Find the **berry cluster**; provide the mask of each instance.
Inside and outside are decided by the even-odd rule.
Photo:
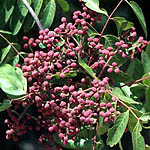
[[[97,34],[91,36],[89,32],[89,28],[94,25],[95,20],[101,21],[101,16],[97,15],[95,18],[95,13],[83,5],[83,13],[80,11],[75,11],[73,15],[74,23],[67,23],[65,16],[61,20],[62,24],[53,31],[46,29],[39,32],[39,37],[36,39],[24,36],[23,39],[25,41],[24,48],[26,49],[31,47],[35,49],[34,53],[29,53],[27,57],[24,59],[24,63],[21,68],[24,76],[28,82],[28,93],[24,101],[13,101],[13,106],[8,112],[10,119],[6,119],[5,122],[10,129],[6,131],[6,138],[9,139],[13,138],[14,141],[18,140],[18,137],[33,129],[42,133],[39,139],[40,144],[44,142],[50,147],[54,146],[53,134],[58,133],[58,137],[62,140],[64,144],[67,144],[68,139],[76,140],[78,133],[82,130],[81,127],[96,127],[100,116],[104,118],[104,123],[113,123],[116,116],[121,113],[116,109],[120,106],[107,92],[109,88],[108,83],[111,87],[111,83],[109,77],[105,74],[113,72],[117,74],[119,73],[121,64],[115,60],[115,55],[118,55],[123,58],[133,58],[136,53],[141,52],[147,43],[141,36],[136,42],[136,33],[135,28],[131,28],[130,31],[123,32],[120,38],[114,44],[114,46],[106,46],[101,40],[103,35]],[[35,112],[32,115],[32,108]],[[82,59],[82,64],[80,63],[80,59]],[[33,126],[33,122],[37,124]],[[107,98],[104,96],[107,93]],[[62,148],[58,147],[56,148],[60,149]]]

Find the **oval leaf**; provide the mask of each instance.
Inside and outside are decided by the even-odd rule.
[[[145,144],[144,139],[142,135],[139,133],[142,131],[142,127],[140,123],[139,124],[139,120],[133,130],[132,135],[133,150],[145,150]]]
[[[28,13],[25,19],[23,28],[25,33],[26,32],[27,32],[34,26],[35,22],[33,18],[30,13]],[[32,6],[33,9],[37,16],[38,16],[42,7],[43,1],[44,0],[34,0]]]
[[[128,122],[129,116],[129,111],[127,111],[123,113],[119,116],[117,118],[115,121],[115,122],[112,128],[110,129],[109,129],[108,133],[107,144],[111,146],[112,147],[118,143],[123,135],[123,134],[125,130]]]
[[[49,2],[42,12],[40,21],[41,21],[42,26],[45,28],[49,28],[51,26],[54,19],[55,14],[56,10],[56,5],[55,0],[50,0]]]
[[[147,31],[145,19],[141,8],[140,7],[136,2],[132,1],[128,2],[128,3],[134,12],[138,19],[142,27],[146,37],[147,39]]]
[[[0,88],[5,92],[11,95],[22,95],[26,94],[27,88],[27,82],[25,78],[23,76],[21,69],[19,68],[12,67],[11,65],[7,64],[4,64],[0,65]]]
[[[23,0],[18,0],[17,2],[17,6],[16,4],[15,9],[12,15],[10,22],[10,28],[14,36],[15,35],[19,32],[19,31],[21,28],[24,21],[26,14],[27,16],[28,10],[22,1]],[[29,4],[31,4],[31,0],[28,0]]]

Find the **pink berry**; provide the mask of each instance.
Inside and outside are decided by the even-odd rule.
[[[117,74],[121,71],[119,70],[121,69],[117,68],[113,70],[115,71],[114,72]]]

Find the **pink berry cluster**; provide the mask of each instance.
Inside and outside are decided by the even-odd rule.
[[[94,26],[95,21],[101,21],[101,16],[90,10],[83,4],[83,12],[77,10],[73,15],[74,23],[68,23],[65,17],[61,19],[62,24],[53,31],[46,29],[39,32],[39,37],[36,39],[25,36],[22,38],[26,42],[23,47],[26,49],[33,47],[34,52],[28,54],[28,56],[24,59],[24,63],[21,67],[24,76],[28,82],[28,92],[25,100],[21,101],[13,101],[13,107],[7,111],[10,119],[6,119],[5,122],[9,128],[6,132],[6,138],[16,141],[18,140],[18,136],[22,135],[33,129],[40,133],[39,140],[40,143],[45,143],[49,149],[53,146],[55,147],[53,138],[53,134],[58,133],[58,137],[62,140],[64,144],[67,144],[69,139],[76,140],[77,136],[81,131],[81,127],[96,127],[100,116],[104,118],[104,123],[113,123],[116,116],[121,113],[117,109],[119,106],[114,107],[115,102],[111,96],[107,92],[107,91],[111,85],[110,78],[105,74],[113,72],[117,74],[119,73],[121,64],[114,59],[114,55],[119,55],[123,58],[133,58],[135,54],[141,52],[147,43],[141,36],[136,43],[136,33],[135,28],[132,28],[128,31],[122,33],[120,39],[114,43],[114,46],[109,46],[105,47],[105,44],[101,41],[102,35],[98,34],[90,36],[89,29],[90,26]],[[79,62],[79,57],[84,61],[83,66]],[[105,98],[105,94],[109,95],[109,97]],[[88,73],[92,71],[92,76]],[[58,145],[57,149],[61,149]],[[133,50],[132,47],[136,47]],[[84,66],[88,69],[86,70]]]

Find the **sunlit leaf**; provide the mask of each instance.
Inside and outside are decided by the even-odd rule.
[[[23,76],[21,69],[19,68],[12,67],[11,65],[7,64],[4,64],[0,65],[0,88],[5,92],[11,95],[22,95],[26,94],[27,88],[27,82],[25,78]]]

